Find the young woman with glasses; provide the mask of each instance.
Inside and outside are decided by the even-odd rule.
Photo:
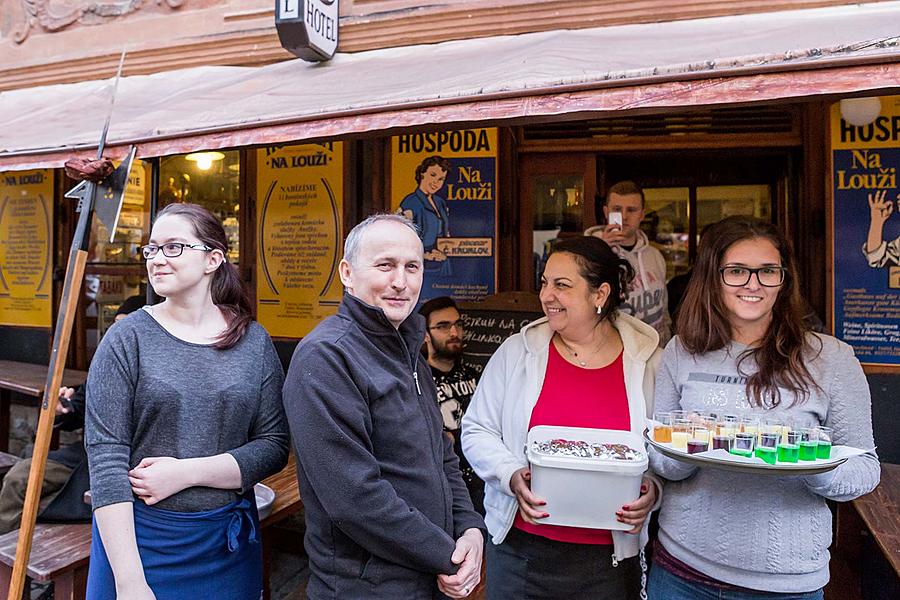
[[[151,285],[164,302],[143,308],[110,328],[97,349],[88,376],[85,440],[89,462],[94,521],[87,599],[183,599],[202,597],[239,600],[259,598],[263,586],[259,525],[253,485],[284,467],[290,443],[281,401],[283,370],[271,340],[263,328],[253,321],[247,296],[235,266],[226,262],[228,242],[221,223],[202,206],[174,203],[162,210],[154,223],[149,243],[142,248]]]
[[[713,225],[705,234],[679,315],[676,336],[666,347],[656,386],[655,410],[750,414],[791,423],[794,428],[826,426],[833,429],[833,443],[868,449],[874,448],[869,387],[851,347],[829,336],[812,333],[806,323],[791,245],[773,225],[750,217],[735,216]],[[832,517],[825,500],[848,501],[867,493],[878,484],[880,468],[874,451],[851,459],[830,472],[803,476],[752,475],[689,465],[650,451],[652,470],[666,479],[659,520],[660,528],[649,584],[650,600],[678,600],[821,599],[829,576],[829,547],[832,537]]]

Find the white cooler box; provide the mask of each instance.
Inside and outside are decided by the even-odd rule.
[[[642,475],[648,468],[647,452],[640,436],[629,431],[551,426],[536,426],[528,432],[526,453],[531,466],[531,488],[535,495],[546,500],[545,510],[550,516],[539,521],[541,523],[589,528],[616,530],[630,530],[633,526],[617,521],[615,513],[624,505],[639,498]],[[532,450],[532,441],[542,442],[553,439],[561,439],[594,443],[625,444],[641,453],[642,458],[638,460],[623,460],[541,455]]]

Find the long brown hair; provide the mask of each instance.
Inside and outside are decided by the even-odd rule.
[[[212,300],[224,314],[228,325],[224,332],[218,337],[214,347],[218,349],[227,349],[238,343],[253,320],[252,309],[248,295],[235,265],[228,263],[226,259],[214,273],[211,288]],[[210,211],[200,205],[188,203],[175,203],[167,206],[157,214],[157,219],[164,216],[178,216],[183,218],[192,226],[194,233],[201,242],[212,248],[220,250],[227,258],[228,248],[228,240],[222,224]]]
[[[738,371],[742,373],[741,365],[747,360],[753,360],[759,369],[747,378],[747,395],[752,405],[765,408],[774,408],[782,402],[779,386],[794,391],[795,399],[791,406],[805,402],[813,388],[819,388],[805,364],[813,354],[822,350],[812,348],[810,329],[804,318],[804,304],[799,291],[796,262],[790,242],[772,224],[752,217],[732,216],[714,224],[704,233],[697,260],[678,315],[677,333],[684,347],[692,354],[701,354],[718,350],[729,345],[732,339],[732,330],[722,296],[722,283],[719,269],[728,249],[737,242],[749,239],[767,239],[777,248],[786,274],[772,310],[772,319],[759,345],[743,351],[738,358]]]

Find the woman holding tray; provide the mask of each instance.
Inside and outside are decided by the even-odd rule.
[[[137,599],[175,600],[204,597],[220,600],[259,599],[262,588],[262,563],[259,525],[253,488],[256,483],[284,467],[289,451],[289,434],[282,406],[283,370],[271,340],[263,328],[252,320],[249,303],[236,267],[226,262],[227,239],[221,223],[205,208],[191,204],[171,204],[158,214],[148,244],[142,247],[151,286],[165,301],[138,311],[111,327],[98,347],[88,375],[85,440],[91,479],[94,524],[87,590],[88,600]]]
[[[868,449],[873,448],[870,395],[865,376],[850,346],[829,336],[812,333],[805,322],[791,245],[773,225],[750,217],[735,216],[713,225],[705,234],[679,316],[676,336],[666,347],[656,386],[656,410],[734,413],[752,411],[762,417],[792,423],[795,428],[823,425],[833,429],[833,443]],[[650,458],[653,471],[667,479],[660,515],[660,531],[648,588],[651,600],[760,599],[821,599],[827,581],[832,518],[824,500],[848,501],[870,492],[878,483],[880,470],[875,451],[851,458],[834,470],[807,476],[758,475],[694,466],[671,459],[651,449]]]
[[[645,475],[639,498],[617,510],[617,520],[633,527],[630,531],[614,531],[540,524],[547,515],[543,500],[530,492],[530,473],[524,447],[529,429],[543,425],[629,430],[640,434],[644,427],[659,358],[658,333],[650,326],[618,311],[634,273],[628,262],[617,257],[605,242],[590,236],[559,241],[552,249],[541,280],[541,301],[546,317],[532,323],[504,342],[488,363],[462,423],[462,448],[477,474],[486,482],[485,519],[494,543],[488,545],[486,582],[488,599],[582,598],[594,600],[638,598],[643,573],[638,555],[646,540],[646,519],[658,496],[658,484]]]

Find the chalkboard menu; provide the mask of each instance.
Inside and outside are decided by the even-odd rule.
[[[466,361],[481,372],[492,355],[507,338],[518,332],[527,324],[544,316],[536,295],[530,294],[513,293],[492,297],[483,302],[460,303],[460,311],[466,327],[464,336]]]

